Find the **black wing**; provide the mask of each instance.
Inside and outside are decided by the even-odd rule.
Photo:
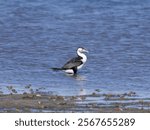
[[[65,69],[69,69],[76,68],[76,67],[81,65],[82,64],[84,63],[81,61],[82,57],[76,57],[72,59],[67,62],[62,68]]]

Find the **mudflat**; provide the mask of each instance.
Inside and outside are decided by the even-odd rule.
[[[120,113],[126,113],[130,112],[139,113],[150,112],[150,99],[148,98],[143,99],[136,96],[134,92],[128,92],[130,93],[116,94],[111,94],[93,93],[89,95],[71,96],[64,96],[48,94],[33,93],[13,94],[0,94],[0,112],[67,112],[82,112],[87,112],[96,113],[94,112],[103,113],[113,113],[111,112]],[[99,101],[103,99],[103,102]]]

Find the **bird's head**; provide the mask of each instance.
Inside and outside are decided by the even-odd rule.
[[[85,48],[81,47],[80,46],[77,50],[77,52],[82,53],[87,52],[88,54],[88,52]]]

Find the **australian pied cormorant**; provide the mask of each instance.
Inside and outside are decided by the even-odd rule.
[[[57,71],[58,70],[62,70],[69,74],[76,74],[79,69],[81,69],[87,60],[87,56],[83,53],[88,52],[87,50],[82,47],[81,47],[77,49],[77,57],[73,58],[70,60],[65,64],[64,65],[63,67],[59,68],[52,68],[52,69]]]

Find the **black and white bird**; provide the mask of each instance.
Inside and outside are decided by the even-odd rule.
[[[58,70],[62,70],[69,74],[76,74],[79,69],[81,69],[86,62],[87,60],[87,56],[83,53],[88,52],[85,48],[81,47],[77,49],[77,57],[73,58],[70,60],[65,64],[64,65],[63,67],[59,68],[52,68],[52,69],[57,71]]]

